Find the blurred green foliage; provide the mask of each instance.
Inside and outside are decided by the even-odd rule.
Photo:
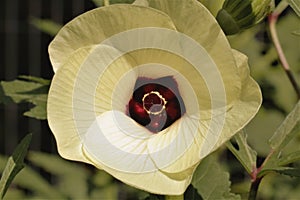
[[[271,147],[275,148],[275,146],[270,146],[269,141],[273,134],[283,121],[285,117],[293,108],[297,102],[297,97],[285,73],[282,68],[273,44],[271,43],[266,21],[260,24],[237,35],[229,37],[230,42],[233,47],[245,53],[249,58],[250,70],[253,77],[259,84],[262,90],[263,96],[263,105],[259,112],[256,116],[245,129],[248,136],[249,145],[258,153],[259,162],[270,153]],[[299,161],[300,131],[295,127],[294,135],[282,151],[277,151],[277,156],[280,154],[280,159],[274,156],[273,164],[279,168],[272,168],[278,173],[270,173],[262,180],[257,199],[297,199],[300,195],[300,179],[276,174],[281,173],[294,176],[299,176]],[[300,83],[300,56],[299,52],[300,46],[300,38],[292,33],[300,29],[300,21],[296,14],[289,9],[279,19],[277,27],[280,42],[289,63],[298,83]],[[233,192],[245,192],[249,191],[249,178],[247,179],[234,181],[232,188]],[[235,167],[229,165],[232,174],[236,173],[240,173],[240,168],[235,169]],[[300,116],[299,111],[296,111],[294,120]],[[285,168],[281,168],[284,164],[295,169]]]
[[[31,151],[28,155],[27,160],[28,165],[17,175],[6,195],[6,199],[100,199],[116,199],[121,195],[123,199],[144,198],[148,195],[143,192],[125,185],[113,179],[111,176],[104,172],[80,163],[68,161],[63,159],[57,155]],[[0,156],[0,172],[1,174],[8,159],[3,156]]]
[[[30,142],[31,142],[32,134],[28,134],[20,143],[16,148],[11,157],[8,158],[8,161],[5,167],[1,173],[2,173],[2,175],[0,181],[0,199],[2,199],[5,195],[8,189],[14,178],[24,167],[24,160],[27,153]]]
[[[30,117],[38,119],[46,119],[47,117],[46,111],[47,97],[48,92],[50,84],[50,81],[38,77],[26,76],[19,76],[19,80],[9,81],[0,81],[0,103],[8,104],[11,103],[24,103],[24,102],[32,104],[34,106],[30,110],[24,113],[24,115]]]
[[[41,19],[32,17],[30,20],[31,24],[37,28],[38,29],[52,36],[55,36],[62,26],[62,25],[59,24],[54,22],[54,21],[47,19]]]

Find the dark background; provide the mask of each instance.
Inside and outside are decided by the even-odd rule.
[[[30,23],[30,17],[45,19],[50,19],[58,23],[62,24],[66,23],[76,16],[95,7],[94,3],[90,0],[0,0],[0,80],[10,81],[15,79],[20,75],[27,75],[43,77],[47,79],[51,79],[53,75],[52,68],[48,56],[48,46],[53,37],[41,32]],[[33,133],[33,138],[30,149],[48,152],[56,151],[56,147],[53,135],[50,131],[46,120],[37,120],[26,117],[22,113],[27,110],[30,105],[26,104],[16,104],[4,105],[0,104],[0,154],[10,155],[13,150],[21,139],[28,133]]]

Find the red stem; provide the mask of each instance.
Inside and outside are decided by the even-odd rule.
[[[276,29],[276,23],[280,13],[272,13],[268,18],[269,22],[269,26],[272,39],[277,52],[281,63],[282,63],[282,66],[288,77],[297,95],[298,99],[300,99],[300,89],[297,83],[295,78],[292,73],[290,69],[290,67],[284,53],[279,41]]]

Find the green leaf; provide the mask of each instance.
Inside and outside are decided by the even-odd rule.
[[[59,24],[54,22],[54,21],[47,19],[41,19],[32,17],[30,20],[30,23],[34,26],[41,31],[46,33],[54,37],[61,28],[63,26]]]
[[[31,142],[32,134],[28,134],[28,135],[23,138],[23,139],[16,148],[13,153],[11,157],[9,157],[7,164],[2,174],[2,176],[0,182],[0,198],[2,199],[4,196],[7,190],[14,178],[24,167],[24,159],[27,153],[30,142]]]
[[[238,149],[234,147],[230,140],[226,144],[227,147],[234,155],[244,167],[249,174],[256,168],[256,163],[257,155],[256,151],[255,151],[248,145],[247,140],[247,136],[243,129],[240,133],[236,134],[233,138],[236,142],[238,146]]]
[[[103,0],[92,0],[94,4],[98,7],[104,6],[102,5],[104,4]]]
[[[287,0],[287,1],[292,8],[299,17],[300,17],[300,0]]]
[[[14,181],[14,185],[19,186],[19,187],[28,190],[35,197],[39,199],[66,199],[64,195],[56,188],[55,189],[54,184],[50,184],[47,180],[43,178],[39,172],[34,170],[29,166],[27,165],[18,175],[15,179]],[[0,155],[0,174],[4,163],[5,163],[7,159]],[[28,193],[27,196],[28,198]]]
[[[300,168],[286,168],[288,167],[281,169],[276,169],[272,171],[274,171],[281,174],[286,175],[293,177],[300,177]]]
[[[58,190],[63,194],[71,199],[81,198],[82,199],[88,199],[88,179],[90,175],[89,171],[88,171],[82,166],[79,163],[75,165],[71,162],[65,160],[58,156],[50,154],[38,152],[29,152],[28,156],[28,160],[34,165],[42,168],[56,177],[58,181]]]
[[[211,155],[205,158],[200,164],[196,170],[193,176],[192,183],[193,187],[196,188],[201,197],[206,200],[225,199],[240,199],[240,196],[232,193],[230,193],[230,187],[231,183],[229,180],[229,173],[223,170],[218,163],[218,162],[215,155],[211,153]]]
[[[272,149],[278,152],[282,150],[299,132],[300,130],[300,101],[299,101],[294,108],[285,119],[283,122],[275,132],[274,134],[269,141],[270,145]]]
[[[51,81],[46,79],[44,79],[40,77],[31,76],[25,75],[21,75],[17,77],[24,80],[35,82],[38,83],[45,85],[50,85]]]
[[[285,155],[281,158],[278,160],[278,164],[279,166],[283,166],[288,164],[293,163],[300,160],[300,151],[295,151],[297,152],[293,152],[287,155]]]
[[[36,106],[32,108],[28,111],[24,113],[25,116],[38,119],[43,120],[47,118],[46,113],[47,105],[46,100],[41,100],[43,101],[28,101],[31,103],[35,104]],[[47,99],[47,96],[44,96],[45,99]]]
[[[47,97],[50,81],[42,78],[29,76],[19,76],[24,80],[4,81],[0,82],[0,103],[8,104],[9,103],[19,103],[24,102],[33,104],[33,108],[28,111],[24,113],[24,115],[35,118],[40,119],[46,119],[47,117],[46,111]]]
[[[278,172],[278,168],[282,168],[282,165],[288,164],[297,160],[299,160],[299,155],[298,157],[299,152],[289,153],[291,154],[287,155],[282,154],[282,151],[285,146],[300,132],[300,101],[299,101],[294,108],[288,115],[282,123],[275,132],[274,134],[269,141],[272,149],[272,151],[263,164],[262,170],[258,173],[258,177],[260,177],[264,175],[268,172],[273,170]]]
[[[267,174],[269,172],[275,172],[280,174],[287,175],[291,177],[300,177],[300,168],[283,167],[275,167],[273,168],[268,168],[261,171],[261,174]]]
[[[296,30],[291,33],[297,36],[300,36],[300,30]]]

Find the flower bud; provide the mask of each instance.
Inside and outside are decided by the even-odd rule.
[[[197,0],[201,3],[212,13],[212,15],[216,17],[217,14],[220,9],[222,9],[222,6],[225,0]]]
[[[223,30],[227,35],[235,34],[254,25],[258,23],[269,13],[273,6],[272,7],[273,0],[225,0],[221,10],[220,9],[216,17],[216,18]]]

